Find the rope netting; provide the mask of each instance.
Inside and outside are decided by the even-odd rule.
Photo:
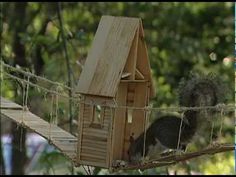
[[[123,109],[128,112],[128,110],[134,111],[135,110],[140,110],[144,111],[145,116],[144,127],[144,136],[142,158],[141,163],[135,165],[127,163],[118,163],[114,168],[115,170],[122,169],[144,169],[174,164],[178,162],[208,154],[213,154],[226,151],[233,150],[233,146],[229,143],[223,143],[220,141],[222,137],[222,130],[226,114],[234,112],[235,108],[235,104],[218,104],[214,106],[207,106],[185,107],[180,106],[172,107],[153,107],[149,106],[143,107],[128,106],[124,106],[118,105],[113,98],[114,104],[112,105],[109,104],[99,105],[109,107],[113,116],[114,109]],[[23,100],[22,107],[23,105],[22,118],[22,124],[24,124],[24,120],[25,112],[28,111],[29,95],[29,87],[36,88],[44,92],[45,102],[49,99],[51,104],[49,120],[50,127],[49,128],[49,142],[51,135],[51,125],[54,124],[58,125],[59,119],[58,111],[59,107],[59,98],[67,99],[71,99],[75,108],[73,109],[78,111],[80,102],[92,106],[96,106],[96,102],[83,100],[80,95],[81,94],[76,93],[75,89],[60,83],[52,81],[43,77],[37,76],[32,73],[24,71],[20,68],[16,68],[2,62],[1,65],[1,79],[11,79],[19,82],[22,84],[23,92]],[[173,112],[178,114],[181,120],[180,127],[179,126],[177,149],[167,149],[166,153],[161,153],[158,158],[146,159],[145,156],[147,133],[148,126],[151,122],[153,117],[152,114],[160,112]],[[198,149],[194,151],[190,151],[186,150],[185,152],[181,151],[180,146],[180,140],[183,122],[183,113],[188,110],[197,111],[206,111],[213,110],[219,113],[218,133],[217,140],[214,138],[216,126],[216,121],[209,121],[208,128],[210,130],[208,138],[209,138],[208,143],[205,143],[205,148]],[[51,85],[51,87],[47,87],[41,83],[43,82]],[[73,93],[71,97],[69,96],[68,92],[69,90]],[[22,74],[18,77],[17,73]],[[35,81],[31,81],[33,77]],[[40,83],[37,81],[42,81]]]

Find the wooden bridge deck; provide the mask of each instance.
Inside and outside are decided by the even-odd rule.
[[[32,130],[46,139],[53,145],[58,148],[61,152],[63,154],[67,157],[76,165],[76,161],[77,141],[77,137],[74,136],[57,126],[53,124],[50,125],[48,122],[37,116],[29,111],[23,111],[23,107],[22,106],[17,104],[2,97],[1,98],[0,97],[1,101],[0,107],[1,115],[2,115],[23,126]]]

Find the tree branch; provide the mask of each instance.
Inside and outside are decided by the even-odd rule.
[[[114,168],[113,171],[124,170],[130,170],[139,169],[143,170],[153,168],[172,165],[177,163],[199,157],[205,155],[212,155],[218,153],[234,150],[234,145],[228,144],[221,144],[217,146],[212,146],[202,150],[195,152],[191,152],[180,155],[171,155],[167,157],[164,157],[160,158],[157,160],[145,163],[146,164],[130,165],[126,167],[122,167]]]

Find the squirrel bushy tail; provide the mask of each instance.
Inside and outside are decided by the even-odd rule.
[[[201,124],[201,122],[205,122],[208,117],[212,117],[214,111],[198,110],[189,110],[184,112],[183,116],[183,120],[182,122],[180,116],[172,115],[164,115],[154,120],[147,130],[146,134],[145,151],[145,156],[154,153],[149,153],[150,149],[154,149],[158,151],[166,149],[176,149],[178,148],[184,150],[189,142],[193,139],[193,137]],[[182,79],[179,85],[178,91],[179,97],[179,105],[186,107],[196,107],[213,106],[219,103],[223,103],[225,98],[224,93],[225,89],[223,84],[219,77],[212,73],[205,75],[204,74],[190,73],[188,78]],[[129,149],[129,154],[131,161],[135,161],[140,158],[143,152],[144,136],[143,132],[139,137],[132,142]],[[179,138],[180,127],[181,125],[181,133]]]
[[[179,90],[179,105],[186,107],[195,107],[214,106],[220,103],[225,102],[225,92],[224,85],[218,76],[212,73],[207,74],[195,73],[190,73],[189,78],[183,78],[180,82],[178,90]],[[192,139],[201,124],[206,121],[206,119],[212,118],[214,111],[210,110],[202,109],[204,110],[189,110],[184,113],[184,118],[188,123],[188,125],[183,132],[182,137],[183,141],[188,141]]]

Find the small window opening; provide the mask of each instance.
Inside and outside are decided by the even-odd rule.
[[[103,120],[103,113],[101,113],[105,110],[99,105],[95,105],[93,108],[93,113],[92,118],[91,127],[96,128],[102,128]]]
[[[132,109],[128,109],[128,123],[132,123],[132,119],[133,111]]]

